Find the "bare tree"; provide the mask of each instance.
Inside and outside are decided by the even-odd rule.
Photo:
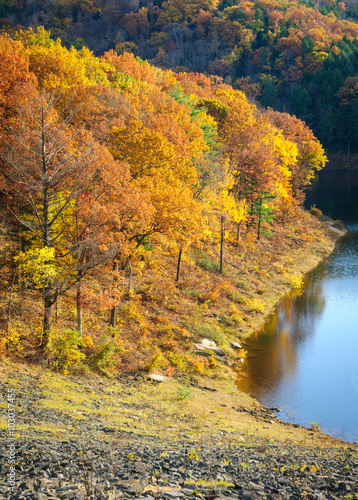
[[[78,213],[83,199],[89,196],[94,200],[93,205],[102,195],[99,181],[100,170],[104,165],[98,147],[85,129],[75,130],[69,125],[76,110],[70,111],[69,104],[60,114],[56,111],[62,96],[57,93],[50,93],[43,90],[39,93],[35,91],[19,104],[17,118],[8,130],[8,142],[2,154],[3,166],[8,190],[17,201],[17,209],[12,211],[17,221],[27,229],[28,239],[35,248],[60,248],[61,258],[56,264],[62,267],[59,281],[48,279],[43,288],[43,302],[44,306],[42,348],[46,347],[51,329],[51,310],[58,296],[80,281],[88,270],[113,257],[116,250],[109,248],[104,252],[99,250],[98,243],[101,238],[105,221],[95,216],[95,210],[88,209],[84,218],[85,223],[79,221]],[[78,292],[78,304],[80,304],[80,286]]]

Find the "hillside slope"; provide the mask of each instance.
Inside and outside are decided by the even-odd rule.
[[[2,3],[2,29],[12,34],[20,28],[44,26],[55,40],[58,36],[64,45],[78,48],[88,46],[97,56],[113,48],[118,53],[131,52],[159,67],[188,72],[204,72],[218,76],[264,106],[291,113],[306,121],[329,151],[349,156],[358,152],[357,117],[357,32],[357,6],[352,0],[336,1],[291,1],[279,0],[231,1],[202,0],[196,1],[176,0],[149,2],[84,2],[77,0],[63,2],[49,0],[38,5],[28,1],[19,3],[7,2]]]

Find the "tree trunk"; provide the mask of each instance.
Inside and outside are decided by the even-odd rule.
[[[111,311],[110,324],[111,327],[115,327],[117,319],[117,305],[114,305]],[[118,271],[118,261],[114,261],[116,262],[113,265],[113,271]],[[116,283],[117,279],[117,276],[115,276],[114,280]]]
[[[260,240],[261,226],[261,214],[259,214],[258,225],[258,231],[257,240]]]
[[[115,305],[112,309],[111,311],[110,324],[111,327],[115,327],[117,319],[117,306]]]
[[[43,328],[43,332],[41,342],[41,346],[44,350],[48,344],[49,338],[51,331],[51,318],[52,306],[51,287],[46,287],[44,293],[44,307]]]
[[[224,242],[224,222],[225,218],[224,215],[221,215],[221,234],[220,253],[220,269],[219,271],[221,275],[223,272],[223,260]]]
[[[80,337],[82,337],[83,329],[83,318],[82,314],[81,295],[81,281],[79,281],[77,287],[76,299],[77,317],[77,329],[80,335]]]
[[[177,268],[176,281],[178,282],[180,279],[181,266],[182,252],[182,248],[180,248],[178,257]]]
[[[129,293],[132,289],[132,268],[130,262],[128,264],[130,275],[129,273],[128,287]]]
[[[239,242],[241,235],[241,222],[243,221],[240,221],[237,225],[237,242]]]
[[[262,199],[260,199],[259,211],[258,218],[258,227],[257,240],[260,240],[261,231],[262,213]]]
[[[45,114],[44,113],[43,101],[42,100],[41,119],[42,123],[41,128],[41,148],[42,162],[43,184],[42,200],[43,206],[42,210],[43,222],[43,240],[45,247],[51,248],[50,230],[49,197],[49,167],[46,156]],[[41,346],[44,350],[48,343],[51,330],[52,297],[52,285],[48,283],[44,290],[44,306],[43,329],[43,333],[41,341]]]
[[[56,297],[55,306],[55,320],[57,324],[58,318],[58,297]]]

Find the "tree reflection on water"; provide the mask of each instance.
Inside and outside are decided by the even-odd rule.
[[[322,294],[322,284],[310,275],[306,278],[304,290],[302,294],[293,293],[287,296],[280,302],[275,311],[267,321],[263,329],[249,339],[248,356],[238,374],[237,383],[239,390],[250,394],[258,399],[265,394],[268,388],[272,392],[279,388],[281,384],[296,376],[299,365],[299,356],[300,350],[310,337],[314,335],[317,323],[324,310],[326,300]],[[313,272],[316,277],[319,268]]]

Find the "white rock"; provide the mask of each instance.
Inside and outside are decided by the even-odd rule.
[[[147,377],[152,380],[159,382],[166,382],[172,380],[171,378],[163,375],[155,374],[148,374],[148,376]]]
[[[205,338],[201,340],[201,344],[206,347],[208,348],[212,348],[216,347],[216,345],[215,341],[213,341]]]

